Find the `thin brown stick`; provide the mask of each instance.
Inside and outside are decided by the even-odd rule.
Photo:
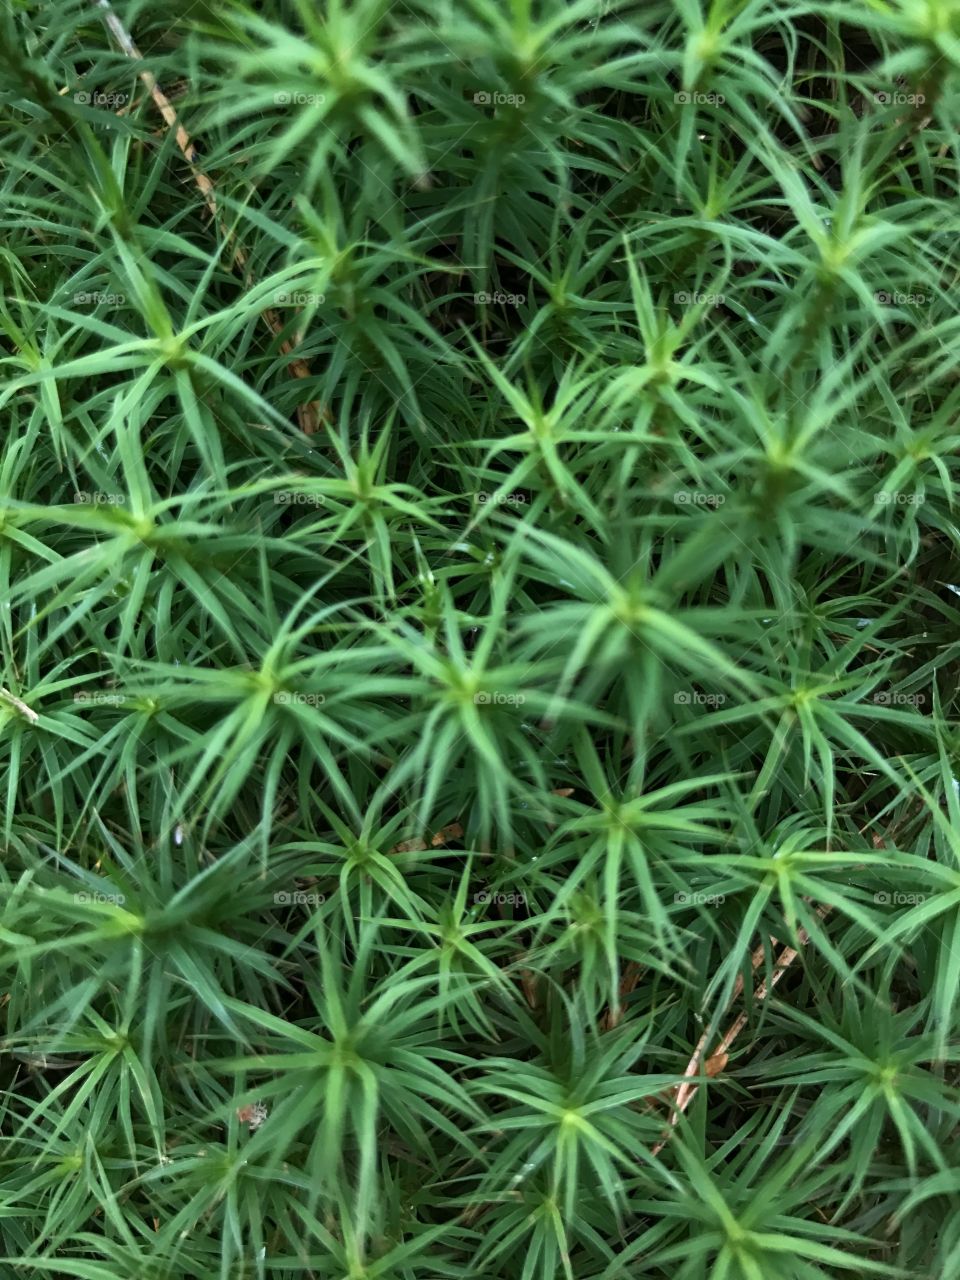
[[[198,164],[196,148],[169,99],[160,88],[153,74],[145,67],[137,73],[169,129],[173,130],[177,146],[189,166],[193,178],[212,216],[217,219],[227,241],[233,243],[233,262],[242,274],[246,274],[248,256],[234,235],[219,217],[214,184]],[[143,55],[111,7],[108,0],[95,0],[96,6],[103,11],[103,19],[124,53],[133,60],[143,62]],[[298,424],[305,433],[312,434],[318,430],[323,411],[320,403],[315,401],[296,406]],[[293,353],[296,344],[280,337],[283,331],[283,323],[275,309],[267,308],[260,314],[274,335],[280,340],[280,349],[286,356]],[[313,376],[310,367],[302,358],[294,356],[287,366],[295,378],[307,378]]]
[[[653,1155],[658,1154],[665,1145],[680,1116],[689,1106],[700,1087],[699,1083],[689,1083],[690,1079],[699,1075],[702,1063],[707,1077],[719,1074],[726,1065],[730,1048],[747,1023],[747,1012],[740,1013],[722,1037],[719,1044],[704,1064],[703,1059],[712,1034],[709,1028],[702,1036],[683,1074],[684,1083],[676,1087],[669,1127],[661,1140],[652,1150]],[[763,1001],[800,953],[796,948],[786,946],[776,960],[768,985],[766,979],[756,986],[753,996],[755,1002]],[[751,970],[755,974],[764,960],[765,949],[761,944],[751,956]],[[744,985],[742,975],[738,974],[733,993],[733,999],[742,993]],[[827,905],[817,908],[818,916],[823,920],[833,909]],[[801,946],[809,940],[806,930],[799,928],[798,939]],[[774,945],[779,945],[776,939],[771,939]]]
[[[624,1011],[624,1000],[635,988],[642,972],[642,968],[637,962],[629,961],[620,980],[616,1005],[610,1005],[601,1021],[601,1027],[605,1030],[615,1029],[621,1022]]]

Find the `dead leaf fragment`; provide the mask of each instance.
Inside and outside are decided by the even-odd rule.
[[[432,838],[431,843],[433,847],[438,847],[447,843],[451,840],[463,837],[463,826],[458,822],[453,822],[441,828]]]
[[[416,852],[426,850],[428,846],[424,840],[416,838],[408,840],[402,841],[391,848],[390,853],[401,853]]]
[[[720,1074],[725,1068],[729,1059],[729,1055],[722,1049],[714,1053],[707,1061],[705,1065],[705,1072],[708,1077],[714,1077]]]
[[[263,1102],[260,1101],[237,1108],[236,1114],[239,1121],[248,1125],[249,1129],[253,1131],[260,1127],[269,1114],[268,1109]]]

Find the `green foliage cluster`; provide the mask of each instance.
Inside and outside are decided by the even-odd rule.
[[[105,1280],[812,1280],[817,1276],[960,1278],[960,805],[958,531],[960,2],[939,0],[8,0],[0,13],[0,795],[0,1277]],[[672,1111],[690,1061],[696,1090]]]

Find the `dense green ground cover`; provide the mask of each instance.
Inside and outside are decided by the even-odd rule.
[[[0,651],[0,1276],[101,1280],[577,1280],[960,1276],[960,807],[958,531],[960,2],[784,3],[780,0],[328,0],[7,1],[0,14]]]

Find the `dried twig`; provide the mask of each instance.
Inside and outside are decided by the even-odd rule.
[[[636,986],[642,972],[642,968],[637,962],[629,961],[625,968],[619,984],[617,1002],[610,1005],[601,1021],[601,1029],[606,1030],[615,1029],[621,1022],[624,1011],[624,998],[630,994]]]
[[[653,1149],[652,1154],[656,1155],[665,1145],[672,1130],[699,1090],[699,1083],[690,1083],[691,1078],[698,1076],[703,1063],[705,1075],[712,1077],[720,1073],[727,1063],[731,1046],[747,1023],[747,1012],[741,1012],[722,1037],[718,1046],[704,1064],[704,1055],[711,1036],[711,1029],[707,1030],[701,1038],[684,1072],[684,1082],[675,1088],[672,1100],[673,1109],[669,1128],[662,1139]],[[796,948],[786,946],[776,960],[768,985],[766,979],[757,985],[753,994],[755,1003],[763,1001],[800,953]],[[761,944],[751,956],[751,969],[755,974],[764,960],[765,948]],[[743,975],[738,975],[733,994],[734,998],[743,992]],[[798,941],[802,945],[808,941],[808,933],[801,927],[798,931]],[[816,912],[823,920],[830,912],[832,907],[820,906]],[[777,940],[772,938],[774,945],[778,945]]]
[[[177,146],[184,158],[212,216],[218,218],[218,210],[214,185],[209,177],[198,164],[196,148],[169,99],[160,88],[153,74],[144,67],[138,74],[168,127],[173,130]],[[113,10],[108,0],[93,0],[102,11],[105,23],[127,57],[143,63],[143,55]],[[318,401],[297,406],[298,423],[305,433],[312,434],[318,430],[323,411]],[[271,307],[260,313],[274,335],[280,340],[280,349],[286,355],[291,355],[296,345],[289,340],[280,338],[283,331],[283,324],[278,313]],[[246,274],[247,254],[232,232],[220,219],[220,226],[228,242],[233,242],[233,262],[242,274]],[[295,378],[307,378],[313,376],[310,367],[303,359],[294,356],[288,367]]]

